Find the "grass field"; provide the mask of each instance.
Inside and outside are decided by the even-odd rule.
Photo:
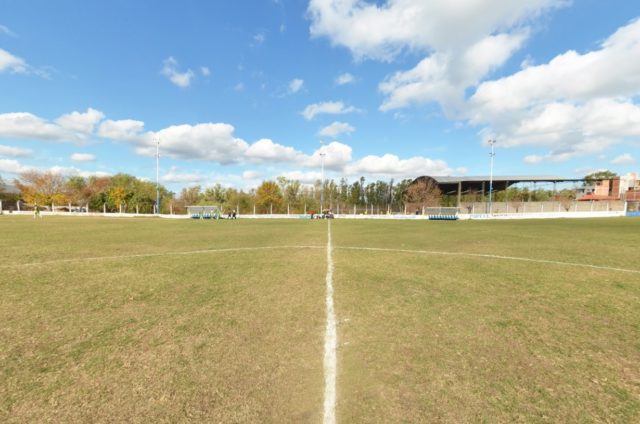
[[[323,421],[325,309],[328,223],[324,221],[282,220],[195,221],[185,220],[48,217],[42,218],[0,216],[0,422],[319,422]],[[640,267],[638,256],[640,220],[629,218],[592,220],[421,222],[335,220],[331,221],[334,299],[338,324],[336,416],[339,422],[639,422],[640,418]]]

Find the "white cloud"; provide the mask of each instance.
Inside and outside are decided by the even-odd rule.
[[[296,93],[303,87],[304,81],[305,80],[299,79],[293,79],[289,84],[289,88],[288,90],[290,94],[292,94]]]
[[[19,157],[28,157],[32,155],[32,150],[13,147],[10,146],[0,145],[0,156]]]
[[[521,28],[530,20],[538,16],[544,11],[567,4],[566,0],[522,0],[515,2],[500,0],[458,0],[453,4],[447,0],[387,0],[379,4],[357,0],[310,0],[308,10],[311,21],[311,35],[315,37],[327,37],[333,45],[347,47],[357,59],[369,58],[388,61],[405,49],[417,51],[462,51],[489,35],[510,28]]]
[[[349,134],[355,131],[354,127],[347,123],[335,121],[329,125],[323,128],[319,133],[320,136],[331,137],[335,137],[341,134]]]
[[[46,171],[67,176],[81,176],[85,178],[92,176],[107,176],[111,174],[99,171],[87,171],[72,167],[53,166],[48,168],[44,167],[37,167],[24,165],[15,160],[0,159],[0,172],[15,174],[19,174],[31,171]]]
[[[29,65],[21,58],[13,55],[5,50],[0,48],[0,72],[7,71],[13,73],[26,73],[29,69]]]
[[[515,1],[493,0],[459,0],[452,4],[450,0],[385,0],[374,2],[355,0],[310,0],[308,8],[311,36],[328,38],[333,45],[348,48],[357,60],[369,59],[391,61],[404,51],[424,53],[425,57],[412,69],[398,72],[386,78],[379,88],[387,97],[381,106],[383,111],[434,101],[441,103],[449,114],[454,114],[463,103],[465,90],[475,86],[493,70],[502,65],[522,46],[530,32],[528,25],[547,11],[567,5],[569,0],[525,0]]]
[[[488,36],[480,40],[463,51],[458,53],[446,52],[437,52],[424,59],[415,67],[409,71],[397,72],[379,85],[379,90],[388,97],[379,108],[384,111],[405,107],[410,105],[435,101],[440,103],[446,111],[452,114],[462,107],[464,103],[465,89],[476,85],[478,81],[491,71],[504,64],[509,57],[521,46],[526,37],[526,31],[512,34],[501,34]]]
[[[13,37],[17,37],[17,35],[5,25],[0,25],[0,34],[4,34]]]
[[[223,164],[237,163],[242,161],[244,152],[248,149],[248,145],[244,140],[237,138],[233,135],[234,127],[228,124],[220,123],[204,123],[195,125],[174,125],[149,135],[145,140],[145,145],[136,149],[137,153],[148,156],[154,156],[156,147],[153,141],[155,137],[159,137],[161,155],[168,156],[176,159],[195,160],[204,160],[216,162]]]
[[[161,176],[160,179],[162,182],[169,183],[197,183],[202,182],[205,178],[199,174],[191,173],[183,173],[179,172],[178,168],[172,167],[169,172]]]
[[[83,113],[75,111],[69,114],[63,115],[54,121],[56,124],[65,129],[71,131],[86,134],[90,134],[94,131],[95,127],[104,117],[103,113],[89,107],[86,112]]]
[[[90,108],[84,113],[75,111],[69,114],[64,115],[51,122],[30,113],[20,112],[0,114],[0,138],[18,138],[23,139],[81,143],[86,141],[91,137],[96,125],[103,119],[104,115],[99,111]]]
[[[528,163],[537,163],[544,160],[561,161],[582,155],[599,153],[615,144],[640,138],[640,106],[637,102],[637,97],[640,93],[640,61],[629,59],[640,56],[640,20],[636,20],[619,29],[602,43],[598,49],[581,54],[573,51],[560,54],[547,63],[528,67],[510,76],[482,83],[468,102],[466,114],[472,124],[485,126],[481,133],[497,138],[500,144],[505,147],[526,146],[548,147],[550,151],[542,156],[531,156],[524,159]]]
[[[56,141],[66,141],[70,140],[74,137],[58,125],[49,122],[30,113],[22,112],[10,113],[0,114],[0,138],[9,138],[32,139]]]
[[[356,80],[355,79],[353,75],[349,73],[344,73],[340,75],[335,79],[336,84],[340,85],[344,85],[352,83]]]
[[[262,45],[266,40],[266,35],[263,33],[258,33],[253,36],[253,40],[256,45]]]
[[[451,170],[445,162],[441,160],[435,160],[419,156],[406,159],[401,159],[397,156],[392,154],[386,154],[382,156],[369,155],[346,166],[345,173],[352,176],[365,174],[373,176],[414,177],[422,175],[434,175],[441,176],[450,174]]]
[[[240,83],[238,83],[234,86],[234,90],[238,92],[240,92],[244,91],[245,86],[244,85],[241,81]]]
[[[19,174],[31,170],[32,168],[23,165],[16,160],[10,159],[0,159],[0,172],[15,174]]]
[[[261,173],[257,171],[251,170],[247,170],[242,173],[242,179],[247,180],[251,180],[259,178],[261,175]]]
[[[523,160],[524,162],[530,164],[537,164],[542,162],[544,158],[542,156],[536,155],[528,155],[523,158]]]
[[[276,143],[269,139],[261,139],[250,145],[245,152],[246,157],[250,160],[256,162],[268,162],[272,163],[279,162],[291,162],[299,160],[303,157],[302,153],[291,147],[287,147]]]
[[[96,156],[94,154],[82,153],[73,153],[70,158],[72,161],[81,162],[92,162],[96,160]]]
[[[49,171],[53,173],[61,174],[67,176],[80,176],[86,178],[94,176],[99,177],[104,177],[112,174],[106,172],[100,171],[89,171],[83,170],[73,167],[54,166],[49,168],[39,168],[39,170],[44,171]]]
[[[321,154],[324,154],[324,163],[325,169],[332,169],[340,172],[348,163],[352,161],[352,148],[348,145],[335,141],[331,142],[331,143],[323,145],[304,161],[303,164],[307,167],[316,168],[320,168],[323,160]]]
[[[632,165],[636,163],[636,161],[634,157],[630,154],[629,153],[625,153],[625,154],[620,155],[615,158],[611,161],[612,164],[621,165]]]
[[[320,114],[345,114],[354,112],[358,112],[359,110],[352,106],[347,106],[341,101],[337,101],[335,102],[324,102],[312,104],[308,105],[302,113],[302,114],[306,120],[312,120],[316,116]]]
[[[209,68],[205,66],[201,66],[200,69],[201,74],[206,77],[206,76],[210,76],[211,73]]]
[[[177,68],[178,64],[177,60],[171,56],[164,60],[162,72],[160,73],[165,76],[174,84],[179,87],[184,88],[188,87],[191,83],[191,81],[195,76],[194,72],[190,69],[184,72],[180,72]]]
[[[628,59],[634,57],[640,57],[640,19],[621,28],[603,42],[599,50],[581,54],[574,51],[569,51],[554,58],[549,63],[529,67],[510,76],[481,84],[471,99],[472,119],[478,121],[489,119],[503,114],[511,110],[522,110],[556,100],[569,99],[582,102],[604,97],[614,98],[620,96],[629,97],[640,94],[640,61]]]
[[[126,119],[124,120],[105,120],[100,126],[97,134],[102,137],[119,141],[136,142],[143,142],[145,138],[143,135],[144,127],[144,122],[130,119]]]

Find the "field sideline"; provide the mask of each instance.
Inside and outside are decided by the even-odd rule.
[[[640,270],[637,256],[639,220],[632,218],[561,220],[436,222],[332,220],[329,268],[327,221],[285,220],[196,221],[141,218],[53,217],[35,220],[27,216],[0,216],[0,421],[5,422],[185,422],[321,422],[325,413],[327,273],[331,269],[337,332],[336,416],[338,422],[632,422],[640,420]]]

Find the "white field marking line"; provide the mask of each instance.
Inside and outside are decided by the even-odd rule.
[[[324,402],[324,424],[334,424],[336,421],[335,409],[336,401],[336,379],[337,361],[336,354],[337,338],[336,321],[333,296],[333,269],[331,227],[331,220],[328,221],[327,257],[326,294],[326,326],[324,346],[324,375],[325,379]]]
[[[14,268],[64,263],[83,262],[107,260],[112,260],[136,258],[145,258],[167,256],[173,256],[199,254],[232,252],[264,250],[287,249],[323,249],[325,246],[301,245],[284,245],[282,246],[243,247],[233,248],[211,249],[201,250],[152,253],[142,254],[120,255],[79,258],[72,258],[17,264],[0,265],[0,269],[5,268]]]
[[[459,252],[433,251],[401,249],[380,248],[345,246],[336,246],[335,249],[372,251],[386,252],[407,253],[435,255],[476,257],[493,259],[497,259],[519,261],[558,265],[580,267],[602,270],[614,271],[640,274],[640,270],[629,269],[595,265],[580,263],[528,258],[497,255]]]

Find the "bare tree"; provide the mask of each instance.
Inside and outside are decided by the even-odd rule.
[[[404,199],[406,203],[416,204],[421,206],[419,207],[435,207],[440,206],[442,195],[441,191],[435,182],[430,179],[419,179],[408,187],[405,192]]]

